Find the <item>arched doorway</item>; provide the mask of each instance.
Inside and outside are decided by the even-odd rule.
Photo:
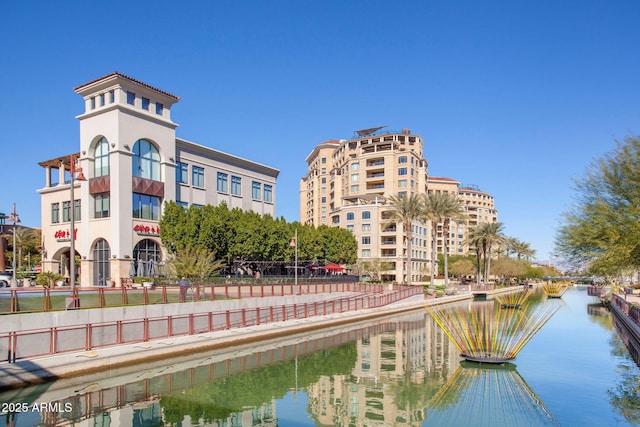
[[[93,246],[93,280],[94,286],[106,286],[106,280],[111,277],[110,266],[110,255],[111,257],[110,247],[107,241],[103,239],[98,239]]]
[[[131,272],[133,276],[158,276],[157,268],[162,258],[162,255],[159,243],[151,239],[143,239],[135,245],[133,253],[133,261]]]

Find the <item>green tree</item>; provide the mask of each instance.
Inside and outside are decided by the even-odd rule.
[[[470,275],[474,274],[474,270],[475,268],[474,263],[470,260],[466,258],[462,258],[455,261],[452,261],[449,267],[450,272],[455,276],[457,276],[459,280],[464,276]]]
[[[585,174],[575,182],[576,202],[563,216],[563,222],[556,236],[556,251],[566,259],[577,264],[586,264],[593,273],[612,275],[625,268],[638,269],[640,265],[640,244],[638,238],[640,232],[640,137],[631,136],[617,143],[616,149],[593,162]]]
[[[435,260],[436,242],[438,225],[442,223],[443,247],[443,253],[445,286],[448,286],[448,253],[449,227],[450,221],[462,221],[466,220],[466,216],[463,210],[462,202],[456,195],[448,193],[428,193],[425,200],[424,211],[424,217],[431,221],[432,237],[432,260]],[[432,268],[431,284],[434,284],[434,273]]]
[[[357,268],[359,274],[369,274],[372,280],[377,281],[381,281],[381,272],[391,270],[392,268],[392,263],[384,260],[380,258],[373,258],[365,260],[359,260]]]
[[[215,260],[215,252],[210,252],[206,249],[202,248],[186,248],[179,250],[168,259],[169,270],[172,276],[176,278],[186,277],[194,284],[202,284],[209,278],[214,275],[226,264],[224,260]]]
[[[409,196],[403,194],[396,196],[391,196],[389,199],[392,209],[386,212],[387,218],[383,228],[393,224],[401,224],[405,235],[406,251],[405,259],[407,276],[407,284],[411,286],[411,270],[412,224],[417,221],[423,221],[425,216],[424,213],[424,197],[412,194]]]
[[[527,271],[528,263],[523,261],[510,258],[500,258],[494,261],[493,267],[493,271],[494,275],[500,276],[499,283],[504,284],[514,279],[519,277],[523,277]]]

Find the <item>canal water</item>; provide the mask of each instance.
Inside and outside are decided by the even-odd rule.
[[[453,344],[424,310],[382,318],[376,323],[359,323],[261,344],[215,352],[186,355],[152,365],[137,366],[0,394],[4,410],[13,409],[12,413],[0,414],[0,425],[25,426],[55,425],[98,426],[500,426],[623,426],[640,424],[640,369],[631,354],[639,354],[616,327],[608,311],[582,288],[571,288],[562,298],[559,309],[511,363],[498,366],[463,362]],[[538,304],[551,303],[541,296]]]

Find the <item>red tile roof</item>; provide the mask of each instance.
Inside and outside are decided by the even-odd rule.
[[[444,177],[437,177],[429,176],[428,179],[429,180],[447,181],[454,182],[458,182],[455,180],[450,178]]]
[[[116,71],[112,73],[91,81],[81,85],[74,88],[74,91],[78,91],[80,89],[84,87],[105,79],[115,76],[121,77],[131,81],[135,83],[145,87],[161,93],[165,95],[173,98],[177,100],[181,99],[177,96],[162,90],[123,74]]]

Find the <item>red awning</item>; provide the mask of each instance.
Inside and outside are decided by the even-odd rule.
[[[322,267],[324,270],[333,271],[343,271],[344,269],[344,268],[334,263],[330,263]]]

